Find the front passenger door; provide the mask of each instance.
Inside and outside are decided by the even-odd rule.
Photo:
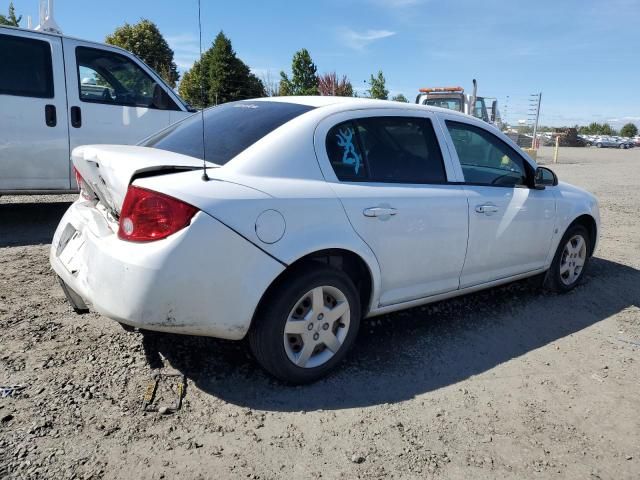
[[[76,40],[64,38],[64,46],[67,77],[70,129],[70,149],[86,144],[104,143],[121,144],[134,144],[167,126],[171,123],[187,115],[168,94],[163,86],[156,80],[139,64],[125,54],[105,47],[95,48]]]
[[[468,249],[460,281],[461,288],[493,281],[536,270],[545,267],[555,224],[555,199],[551,187],[541,191],[531,188],[534,168],[515,150],[493,133],[479,125],[447,119],[445,123],[462,170],[465,188],[469,201],[469,238]]]

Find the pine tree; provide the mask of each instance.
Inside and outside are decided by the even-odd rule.
[[[285,72],[281,72],[280,91],[280,95],[319,95],[318,87],[317,68],[313,62],[308,51],[303,48],[294,54],[292,61],[292,76],[290,80]]]
[[[369,81],[369,86],[368,93],[370,98],[378,99],[387,100],[389,91],[386,88],[386,81],[382,71],[379,71],[376,77],[372,74]]]
[[[204,107],[239,100],[266,96],[266,92],[262,81],[251,72],[249,67],[237,57],[230,40],[221,31],[216,37],[211,47],[203,53],[199,61],[195,62],[193,67],[185,73],[179,87],[179,92],[182,97],[193,106]]]
[[[0,15],[0,25],[4,25],[18,27],[23,16],[16,17],[14,5],[12,1],[9,4],[7,16],[4,15]]]

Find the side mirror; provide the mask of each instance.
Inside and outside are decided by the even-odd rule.
[[[556,186],[558,183],[558,178],[556,174],[551,170],[545,167],[538,167],[535,173],[534,188],[542,190],[549,186]]]

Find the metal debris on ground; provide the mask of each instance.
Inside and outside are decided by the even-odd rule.
[[[152,379],[147,385],[143,398],[143,411],[150,412],[158,412],[163,414],[176,412],[181,409],[183,399],[186,389],[186,375],[178,372],[163,372],[157,371],[152,374]],[[168,386],[169,390],[177,397],[172,404],[159,406],[157,401],[159,396],[158,391],[160,387],[168,383],[171,379],[175,379],[175,383]]]
[[[0,398],[6,398],[18,393],[23,390],[28,386],[25,385],[10,385],[6,386],[4,385],[0,385]]]

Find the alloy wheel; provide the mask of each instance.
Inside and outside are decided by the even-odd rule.
[[[571,237],[564,247],[560,261],[560,278],[564,285],[569,286],[574,284],[579,278],[582,272],[587,256],[587,245],[583,236],[578,234]]]
[[[350,310],[348,301],[344,293],[336,287],[330,286],[318,286],[309,291],[300,298],[290,312],[284,327],[283,338],[285,351],[290,361],[301,368],[313,368],[323,365],[333,357],[343,345],[349,331],[350,321]]]

